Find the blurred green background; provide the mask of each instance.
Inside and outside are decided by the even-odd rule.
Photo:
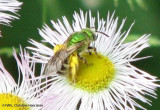
[[[26,41],[30,38],[39,41],[42,39],[38,33],[37,27],[41,29],[43,24],[45,23],[51,26],[50,19],[57,21],[57,18],[61,19],[62,16],[66,16],[71,24],[73,19],[72,15],[74,11],[79,12],[79,8],[87,12],[90,8],[94,16],[96,16],[98,10],[101,17],[105,18],[109,10],[111,12],[116,11],[115,16],[119,16],[119,25],[122,19],[127,17],[127,20],[123,29],[123,30],[127,30],[133,21],[135,21],[135,23],[126,42],[134,40],[138,38],[145,33],[149,34],[151,33],[150,39],[150,43],[151,47],[144,50],[139,56],[153,56],[153,57],[133,63],[136,66],[146,71],[147,72],[160,78],[160,56],[159,58],[160,52],[160,0],[144,0],[144,4],[137,2],[142,0],[130,0],[134,3],[128,3],[127,0],[24,0],[19,0],[23,3],[22,8],[19,12],[20,16],[21,16],[19,20],[12,21],[12,27],[2,26],[1,27],[3,38],[0,38],[0,55],[7,70],[17,79],[17,70],[16,63],[12,55],[12,46],[19,50],[19,45],[25,47],[31,45]],[[150,98],[153,102],[151,106],[142,103],[143,106],[147,108],[147,110],[160,110],[160,89],[157,90],[158,96],[158,100]]]

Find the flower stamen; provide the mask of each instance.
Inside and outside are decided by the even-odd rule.
[[[76,81],[75,83],[76,87],[77,87],[90,92],[96,92],[108,87],[110,83],[113,79],[115,75],[115,73],[114,64],[110,61],[108,57],[104,56],[99,53],[98,54],[93,53],[90,55],[87,53],[83,54],[83,56],[84,57],[85,57],[88,63],[88,65],[85,64],[81,61],[79,61],[79,68],[76,77]]]

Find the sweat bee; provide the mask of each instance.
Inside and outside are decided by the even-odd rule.
[[[75,78],[79,63],[78,64],[78,59],[83,60],[83,61],[87,66],[87,60],[83,57],[81,56],[87,49],[90,55],[91,53],[89,52],[93,49],[96,54],[96,48],[94,47],[90,47],[90,44],[91,42],[96,40],[97,39],[97,35],[96,37],[95,32],[88,28],[85,28],[78,32],[76,32],[70,35],[66,41],[62,44],[60,45],[56,45],[56,47],[54,49],[55,55],[51,57],[51,58],[47,64],[46,67],[45,74],[47,75],[57,73],[64,73],[67,71],[63,71],[64,68],[68,70],[69,74],[71,74],[71,78],[73,82],[75,82]],[[107,35],[106,35],[107,37],[109,36]],[[100,31],[99,33],[101,33]]]

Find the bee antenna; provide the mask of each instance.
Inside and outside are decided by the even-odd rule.
[[[98,31],[94,31],[96,32],[104,35],[108,37],[110,36],[106,34],[106,33]]]

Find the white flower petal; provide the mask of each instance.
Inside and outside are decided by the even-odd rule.
[[[17,13],[20,8],[20,7],[22,4],[23,3],[16,1],[18,0],[0,0],[0,24],[11,26],[10,25],[11,20],[18,19],[18,15],[19,16]],[[0,38],[1,36],[1,31],[0,33]],[[11,12],[12,14],[13,15],[10,14]]]

